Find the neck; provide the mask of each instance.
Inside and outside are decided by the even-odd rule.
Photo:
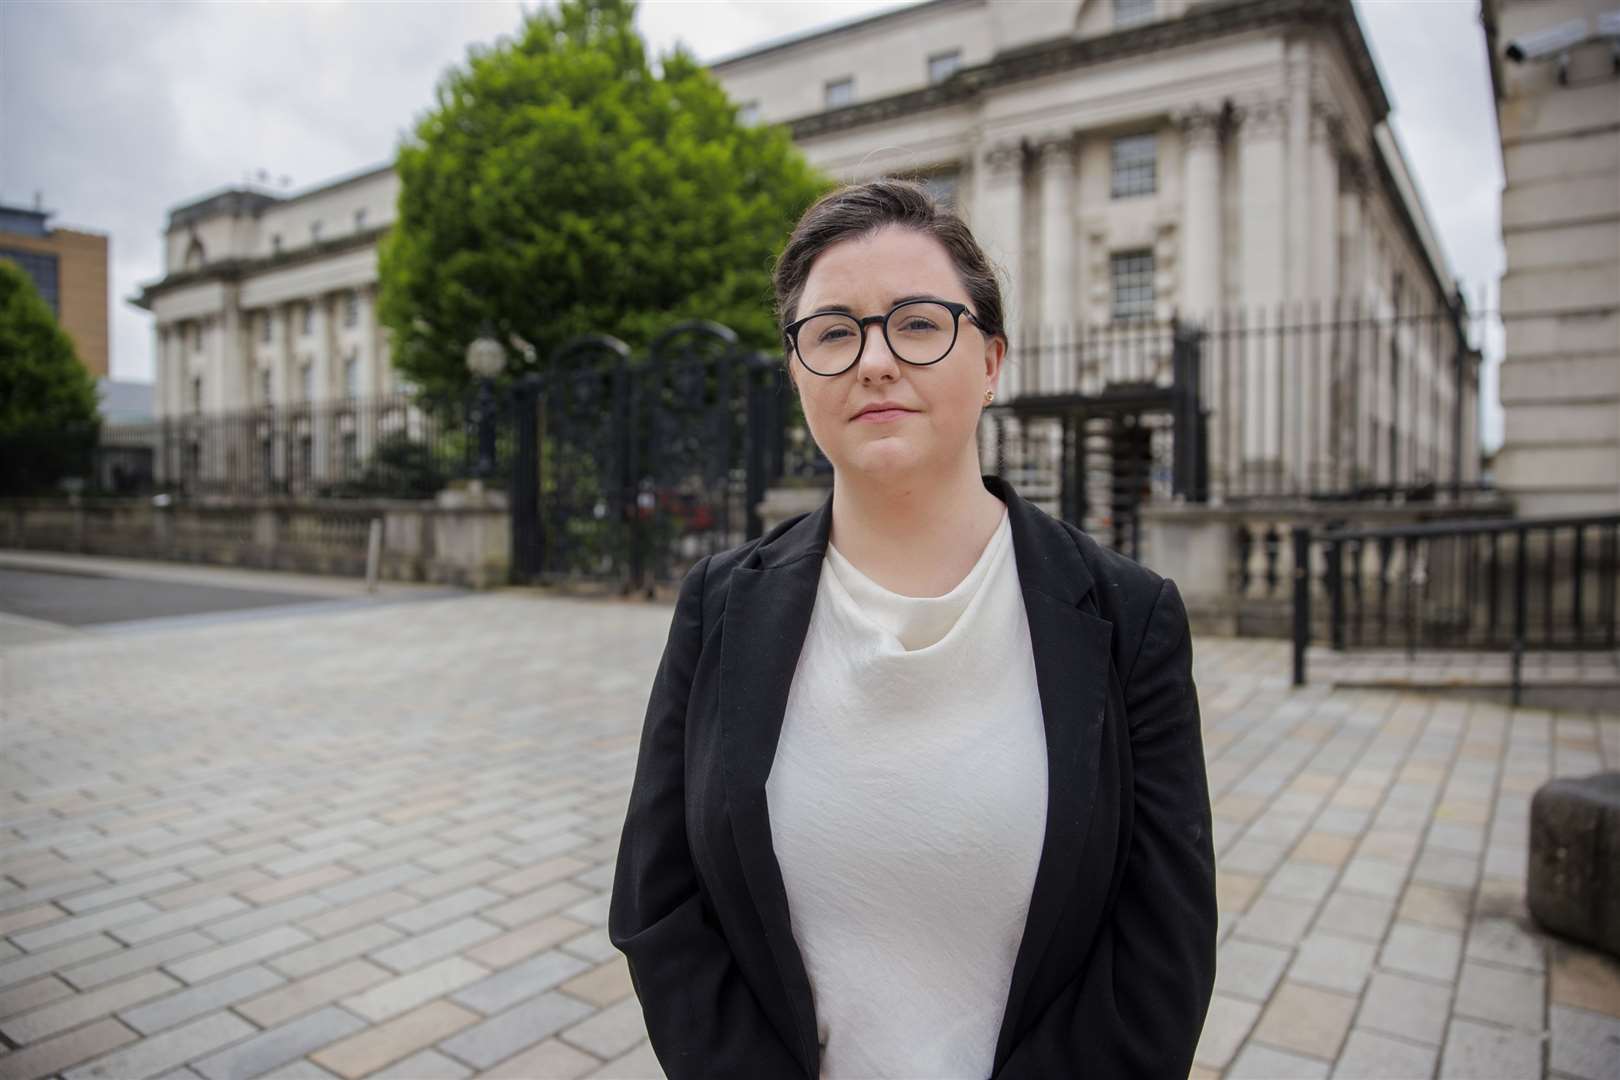
[[[836,474],[833,488],[830,542],[853,564],[888,589],[907,596],[941,596],[961,581],[983,552],[1000,523],[1005,508],[1001,500],[984,487],[976,454],[971,452],[941,474],[927,475],[880,476]]]

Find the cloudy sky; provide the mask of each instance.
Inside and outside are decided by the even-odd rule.
[[[31,206],[37,194],[56,215],[54,223],[106,232],[112,237],[112,373],[118,378],[150,380],[153,369],[149,318],[126,302],[141,283],[161,277],[159,238],[168,208],[258,172],[290,177],[295,191],[390,159],[401,135],[430,102],[437,77],[473,43],[488,43],[516,28],[523,7],[514,0],[392,3],[132,2],[128,0],[0,0],[0,201]],[[1393,122],[1453,269],[1476,306],[1503,269],[1499,231],[1500,159],[1477,0],[1354,0],[1394,106]],[[655,56],[682,39],[705,62],[761,43],[900,5],[893,0],[643,0],[638,22]],[[1495,445],[1500,417],[1487,416],[1486,442]]]

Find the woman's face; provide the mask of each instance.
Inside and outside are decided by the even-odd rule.
[[[864,327],[865,344],[854,367],[830,377],[813,374],[792,354],[788,358],[811,433],[837,472],[892,476],[949,466],[971,450],[986,391],[995,388],[1006,344],[999,337],[989,338],[963,313],[954,345],[943,359],[924,367],[905,363],[893,354],[878,323]],[[890,224],[867,236],[845,240],[828,247],[814,260],[794,320],[837,307],[859,318],[888,313],[900,299],[920,296],[962,303],[978,316],[945,248],[930,235]],[[893,403],[908,411],[891,420],[857,419],[858,412],[876,402]],[[895,341],[905,348],[899,326],[894,328]],[[801,346],[809,344],[808,325],[801,334]]]

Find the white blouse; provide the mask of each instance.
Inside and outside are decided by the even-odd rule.
[[[845,1080],[870,1077],[985,1080],[990,1071],[1044,837],[1047,791],[1045,735],[1027,621],[1014,557],[1010,522],[1004,510],[1000,526],[966,577],[943,597],[906,597],[873,582],[829,544],[766,792],[774,849],[781,865],[793,929],[812,986],[824,1077]]]

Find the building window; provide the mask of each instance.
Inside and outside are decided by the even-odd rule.
[[[354,327],[358,325],[359,319],[359,297],[358,290],[351,289],[346,292],[344,298],[343,326],[348,327]]]
[[[264,312],[259,316],[260,330],[260,340],[263,344],[272,341],[272,319],[269,312]]]
[[[1125,320],[1151,318],[1154,313],[1154,258],[1151,250],[1143,249],[1111,254],[1112,319]]]
[[[351,430],[343,433],[341,439],[341,448],[343,468],[345,475],[353,475],[359,471],[358,434]]]
[[[277,233],[271,235],[272,254],[280,254],[282,251],[282,239],[281,234]]]
[[[45,254],[0,247],[0,257],[15,263],[31,277],[42,298],[54,314],[60,317],[58,257],[54,254]]]
[[[306,403],[313,401],[313,364],[307,358],[300,368],[300,388],[302,401]]]
[[[319,242],[322,229],[322,223],[319,219],[310,223],[311,243]]]
[[[1118,137],[1112,141],[1111,194],[1114,199],[1152,194],[1156,191],[1156,136],[1150,133]]]
[[[313,305],[306,301],[302,303],[300,311],[301,329],[301,334],[306,336],[313,333]]]
[[[961,54],[959,49],[933,55],[928,58],[928,80],[930,84],[942,82],[951,77],[961,66]]]
[[[854,102],[854,81],[852,76],[828,81],[825,84],[825,107],[830,109],[844,106]]]
[[[203,347],[203,341],[202,326],[200,322],[193,322],[191,327],[192,331],[191,337],[192,345],[193,352],[201,352]]]
[[[365,226],[367,213],[366,208],[359,208],[354,213],[354,223],[356,231],[363,230]]]
[[[760,120],[760,103],[756,100],[751,100],[740,105],[738,111],[738,123],[744,126],[753,126],[758,124]]]
[[[192,399],[191,403],[193,412],[199,412],[202,410],[203,396],[203,378],[200,376],[193,376],[191,382],[191,395]]]
[[[1155,17],[1155,0],[1113,0],[1113,19],[1115,28],[1122,28],[1150,21]]]
[[[272,372],[270,368],[266,367],[260,369],[260,403],[269,406],[272,402]]]
[[[359,396],[359,365],[358,350],[351,350],[345,360],[344,365],[344,385],[346,397],[353,399]]]

